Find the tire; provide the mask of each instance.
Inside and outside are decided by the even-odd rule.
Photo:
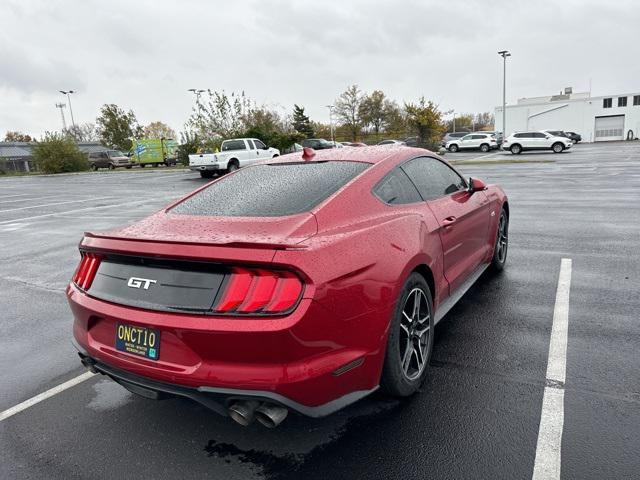
[[[450,152],[455,153],[459,150],[459,147],[455,144],[451,144],[453,145],[450,145],[448,149],[449,149]]]
[[[130,165],[125,167],[127,168],[125,169],[130,169],[133,167]]]
[[[146,164],[142,163],[140,163],[140,168],[145,168]]]
[[[508,231],[509,219],[506,211],[503,207],[500,216],[496,236],[493,256],[491,262],[491,266],[494,271],[502,271],[506,263],[508,250]]]
[[[91,166],[91,170],[95,172],[95,171],[99,170],[98,169],[97,165],[93,164]]]
[[[115,170],[116,166],[115,168],[114,164],[109,164],[108,169],[111,170]]]
[[[158,163],[154,163],[152,164],[154,168],[156,168],[160,165]]]
[[[392,396],[405,397],[412,395],[417,391],[425,379],[433,346],[434,323],[431,292],[424,277],[414,271],[409,277],[403,287],[390,324],[381,382],[381,387],[383,391]],[[415,314],[415,300],[419,297],[419,314]],[[419,361],[416,346],[420,347],[422,362]],[[405,315],[408,311],[411,315],[412,322]]]
[[[230,161],[227,167],[227,173],[230,173],[235,171],[239,169],[239,165],[238,165],[237,161],[233,160],[234,161]]]
[[[275,154],[271,157],[274,158],[279,157],[279,155],[277,154]]]
[[[520,154],[522,153],[522,149],[521,145],[517,144],[515,144],[510,147],[511,154]]]
[[[562,153],[563,149],[564,151],[564,146],[562,143],[558,142],[557,142],[552,145],[552,151],[555,153]]]
[[[480,146],[480,150],[485,153],[490,151],[490,146],[487,144],[483,144]]]
[[[211,171],[201,170],[200,172],[200,176],[203,178],[212,178],[214,173]]]

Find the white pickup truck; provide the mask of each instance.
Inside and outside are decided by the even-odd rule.
[[[221,153],[213,153],[189,154],[189,168],[193,171],[199,171],[202,178],[211,178],[216,172],[221,173],[230,172],[242,167],[267,159],[279,156],[281,152],[277,149],[267,147],[261,140],[253,138],[242,138],[238,139],[231,139],[223,141],[221,145]]]

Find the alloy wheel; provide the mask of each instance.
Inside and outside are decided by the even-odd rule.
[[[401,368],[407,380],[412,381],[420,377],[426,365],[429,343],[431,333],[430,328],[430,314],[429,305],[425,293],[419,288],[414,288],[409,294],[406,299],[402,311],[402,317],[400,321],[400,334],[399,338],[401,357]]]
[[[503,212],[500,217],[497,236],[496,245],[496,251],[497,259],[500,263],[504,263],[506,259],[508,244],[508,237],[507,218],[505,213]]]

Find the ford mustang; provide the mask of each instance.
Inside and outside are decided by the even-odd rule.
[[[402,398],[416,392],[428,373],[435,326],[488,267],[500,272],[506,263],[508,240],[509,205],[504,191],[475,178],[466,179],[440,157],[426,150],[401,145],[315,151],[309,148],[231,173],[206,185],[146,219],[119,229],[85,234],[79,246],[81,261],[66,292],[74,318],[73,336],[83,364],[92,371],[107,375],[134,393],[153,399],[176,396],[190,398],[246,426],[255,419],[269,427],[277,426],[291,411],[314,417],[326,416],[379,389]]]

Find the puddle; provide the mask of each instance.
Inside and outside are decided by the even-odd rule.
[[[110,380],[103,380],[93,385],[95,396],[87,406],[87,407],[96,411],[104,411],[113,410],[121,407],[133,400],[133,394],[128,391],[116,383]]]

